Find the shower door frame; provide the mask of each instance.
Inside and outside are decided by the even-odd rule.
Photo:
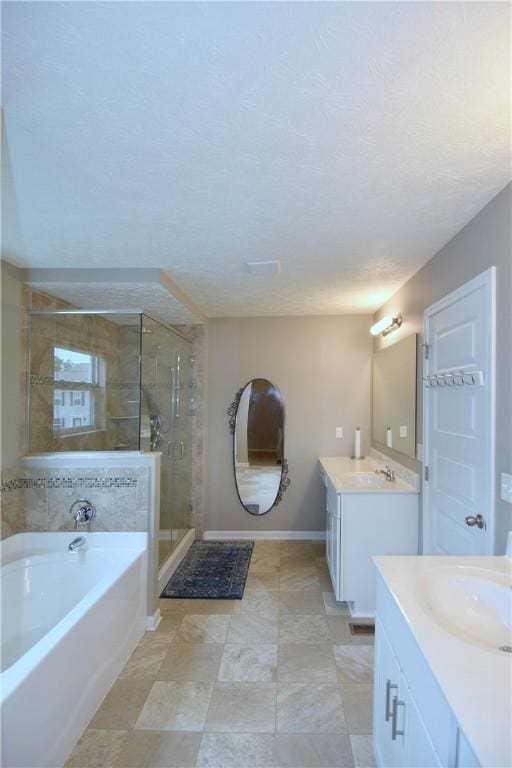
[[[161,561],[159,555],[159,546],[161,525],[160,521],[163,499],[168,496],[168,504],[172,503],[171,485],[172,475],[167,480],[168,487],[164,489],[161,482],[158,516],[158,525],[155,531],[157,537],[156,542],[157,559],[159,572],[167,571],[169,562],[178,563],[182,556],[181,552],[190,546],[189,536],[194,529],[189,519],[188,528],[181,538],[174,544]],[[142,329],[144,317],[190,345],[190,353],[192,349],[192,340],[178,330],[155,318],[146,312],[142,312],[140,340],[140,383],[141,395],[140,400],[139,443],[140,447],[140,435],[142,428],[142,399],[143,365],[144,355],[143,348],[144,334]],[[163,461],[171,462],[168,452],[162,447],[160,448],[161,458],[160,477],[162,481]],[[189,458],[191,462],[191,422],[189,428],[189,443],[188,448]],[[175,404],[171,398],[172,413],[175,413]],[[174,418],[170,428],[175,429]],[[171,543],[173,529],[171,525]],[[190,411],[187,418],[191,419]],[[173,560],[177,556],[176,562]],[[191,483],[189,490],[191,492]]]

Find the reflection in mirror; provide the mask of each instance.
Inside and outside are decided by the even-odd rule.
[[[414,458],[416,454],[415,446],[416,434],[416,372],[417,336],[414,334],[378,352],[373,355],[373,379],[372,402],[373,419],[372,434],[373,440],[397,451]]]
[[[284,406],[280,390],[266,379],[252,379],[237,395],[237,399],[229,412],[234,418],[234,438],[233,447],[235,476],[238,495],[243,506],[250,514],[261,515],[267,513],[280,500],[282,492],[288,484],[286,462],[283,455],[284,445]]]

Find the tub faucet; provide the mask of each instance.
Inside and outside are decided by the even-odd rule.
[[[96,508],[92,503],[85,499],[79,499],[72,504],[69,511],[75,521],[75,530],[78,530],[80,526],[87,525],[90,531],[92,521],[96,514]]]
[[[86,540],[83,536],[79,536],[72,540],[68,546],[68,550],[73,551],[73,552],[79,550],[83,549],[86,545]]]
[[[391,469],[387,464],[384,470],[380,469],[374,471],[378,474],[383,474],[385,477],[387,481],[391,482],[395,480],[395,471]]]

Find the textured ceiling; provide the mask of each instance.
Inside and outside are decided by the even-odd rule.
[[[208,316],[370,312],[379,306],[498,192],[510,179],[510,7],[508,3],[355,3],[4,2],[3,6],[4,202],[4,255],[18,265],[45,267],[156,267],[166,270]],[[245,261],[280,259],[283,272],[272,277],[249,276]]]

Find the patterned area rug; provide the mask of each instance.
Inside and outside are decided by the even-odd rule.
[[[161,598],[208,599],[242,599],[254,542],[226,541],[218,542],[206,541],[195,541],[162,592]]]

